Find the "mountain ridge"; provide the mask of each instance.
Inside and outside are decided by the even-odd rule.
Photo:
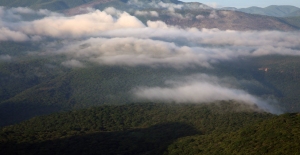
[[[238,11],[252,14],[256,14],[269,16],[278,17],[288,17],[299,16],[300,14],[299,15],[300,8],[294,6],[288,5],[270,5],[270,6],[262,8],[263,7],[251,6],[253,7],[244,8],[240,8],[228,7],[220,8],[220,10],[227,10]]]

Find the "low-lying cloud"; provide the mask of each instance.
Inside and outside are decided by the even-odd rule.
[[[91,9],[88,9],[87,13],[73,16],[69,16],[44,10],[35,11],[27,8],[7,8],[1,7],[0,16],[6,18],[1,18],[0,23],[0,41],[43,41],[47,42],[47,38],[57,39],[61,40],[58,45],[52,42],[48,45],[44,46],[46,53],[67,55],[68,60],[64,62],[89,62],[105,65],[126,65],[130,66],[145,65],[156,66],[160,65],[165,66],[172,66],[176,68],[181,68],[195,66],[207,67],[210,68],[212,63],[224,60],[231,60],[240,57],[251,57],[269,55],[300,55],[300,32],[260,31],[245,31],[245,32],[230,30],[222,31],[218,29],[181,28],[178,26],[170,26],[161,21],[148,21],[144,23],[134,16],[111,7],[107,8],[103,11]],[[23,14],[43,15],[30,20],[23,20]],[[154,11],[134,12],[141,15],[149,15],[156,16],[156,12]],[[169,13],[176,8],[181,8],[181,6],[175,6],[169,7],[162,4],[157,4],[169,8]],[[216,12],[214,11],[208,16],[212,18],[217,18]],[[9,20],[10,16],[17,20]],[[81,45],[86,45],[83,49]],[[199,19],[203,16],[197,16]]]
[[[9,17],[5,18],[0,21],[1,31],[7,34],[5,38],[3,37],[0,38],[2,40],[9,40],[9,38],[13,38],[12,40],[16,40],[15,38],[21,38],[18,40],[30,40],[31,36],[36,36],[57,38],[61,38],[65,39],[70,38],[76,38],[87,37],[95,35],[99,35],[101,32],[115,29],[138,28],[142,28],[146,26],[143,23],[135,17],[125,12],[121,13],[115,17],[108,12],[96,10],[89,10],[92,11],[85,14],[76,15],[69,17],[61,14],[57,14],[50,12],[44,12],[49,14],[44,17],[35,19],[30,21],[22,20],[22,17],[18,14],[14,13],[16,8],[10,9],[2,9],[3,15],[12,16],[10,17],[18,16],[18,21],[9,21]],[[16,36],[17,33],[20,36]]]
[[[4,62],[8,62],[12,60],[12,57],[11,56],[6,54],[7,55],[0,55],[0,63],[1,61]]]
[[[183,28],[178,25],[168,25],[162,21],[148,21],[144,23],[134,16],[149,16],[159,18],[160,15],[155,11],[137,11],[133,13],[134,15],[110,7],[102,11],[87,8],[86,13],[73,16],[68,16],[46,10],[40,10],[36,11],[26,8],[8,8],[0,7],[0,42],[7,41],[15,41],[20,42],[33,41],[40,45],[41,51],[32,52],[31,54],[47,56],[61,56],[59,65],[70,68],[82,68],[87,67],[91,64],[115,66],[128,66],[133,67],[137,66],[168,67],[180,69],[202,67],[213,69],[214,64],[225,60],[228,61],[241,57],[254,57],[270,55],[281,55],[300,56],[300,31],[289,32],[273,31],[242,31],[228,30],[224,31],[217,29],[199,29],[191,27]],[[238,87],[230,81],[211,76],[206,75],[206,79],[202,74],[201,78],[186,78],[182,80],[167,81],[166,86],[148,87],[139,87],[134,90],[134,96],[143,99],[159,101],[184,103],[189,102],[193,103],[208,102],[219,100],[238,100],[250,104],[256,104],[262,109],[274,113],[281,113],[270,106],[268,101],[252,95]],[[190,14],[183,15],[176,12],[175,9],[182,9],[182,5],[167,6],[161,3],[156,7],[166,7],[167,14],[179,18],[196,18],[200,20],[203,18],[218,18],[217,12],[213,11],[208,15],[198,15],[194,17]],[[9,61],[16,55],[0,55],[0,61]],[[35,15],[31,18],[26,18],[28,14]]]
[[[282,112],[269,104],[270,100],[265,100],[250,94],[243,90],[236,88],[232,85],[228,85],[228,83],[232,83],[228,79],[220,79],[216,77],[203,74],[201,75],[187,77],[181,80],[177,81],[167,81],[166,86],[148,87],[139,87],[133,90],[134,97],[144,100],[153,101],[171,102],[180,103],[205,103],[222,100],[233,100],[240,101],[245,104],[256,105],[261,109],[269,112],[278,114]]]

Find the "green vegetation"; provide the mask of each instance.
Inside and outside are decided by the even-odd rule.
[[[224,154],[296,154],[299,152],[300,124],[300,114],[284,114],[279,116],[258,112],[254,107],[232,102],[221,101],[216,103],[204,104],[163,104],[153,103],[101,106],[92,108],[49,115],[49,116],[36,117],[27,121],[15,125],[2,128],[0,132],[0,149],[2,154],[112,154]]]
[[[280,20],[282,20],[287,23],[298,28],[300,28],[300,13],[298,16],[294,17],[289,17],[283,18]]]
[[[239,130],[245,126],[254,124],[265,119],[272,118],[275,116],[265,113],[255,112],[257,108],[244,105],[238,103],[221,101],[221,102],[207,104],[186,104],[182,105],[172,104],[157,104],[153,103],[143,104],[136,104],[101,106],[77,111],[73,111],[34,118],[16,125],[2,128],[0,135],[0,149],[3,154],[69,154],[73,153],[100,154],[161,154],[166,151],[167,147],[179,138],[190,136],[195,136],[226,133]]]
[[[286,17],[293,16],[296,12],[300,11],[300,8],[294,6],[284,5],[278,5],[280,6],[274,5],[272,5],[265,8],[255,7],[244,8],[238,9],[236,10],[247,13],[263,15],[278,17]]]
[[[61,66],[61,62],[59,57],[51,58],[32,57],[26,59],[26,55],[10,62],[6,62],[0,63],[1,86],[0,89],[0,117],[1,121],[0,126],[10,125],[36,116],[61,111],[84,108],[106,104],[119,104],[135,102],[131,93],[131,90],[139,86],[153,87],[154,86],[165,86],[165,80],[175,80],[181,77],[192,75],[196,73],[203,73],[220,77],[233,77],[239,80],[247,80],[248,82],[237,85],[240,89],[245,90],[252,94],[262,97],[273,97],[279,101],[277,105],[272,105],[286,112],[298,112],[300,108],[300,97],[299,99],[300,88],[299,83],[300,71],[298,57],[280,56],[272,56],[256,58],[250,58],[226,62],[226,61],[215,64],[214,69],[196,68],[181,70],[165,67],[158,68],[146,67],[118,67],[98,66],[92,65],[88,67],[84,68],[69,69]],[[258,70],[261,68],[268,68],[267,72],[263,70]]]
[[[277,116],[259,123],[245,127],[237,131],[229,133],[213,134],[207,135],[191,136],[179,139],[173,144],[169,145],[168,150],[166,154],[222,154],[226,155],[239,154],[272,154],[272,155],[276,154],[280,155],[281,154],[298,154],[300,150],[299,140],[300,138],[300,114],[285,114],[283,115]]]

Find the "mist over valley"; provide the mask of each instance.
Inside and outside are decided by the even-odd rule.
[[[200,144],[212,140],[224,139],[236,134],[242,137],[232,136],[239,142],[249,135],[249,130],[268,131],[265,127],[269,122],[285,122],[277,124],[280,134],[292,121],[295,128],[299,127],[300,94],[300,60],[300,23],[297,16],[280,16],[250,14],[226,8],[215,9],[199,2],[163,1],[147,1],[137,0],[121,1],[117,0],[81,1],[25,2],[16,0],[12,2],[0,2],[0,37],[0,127],[0,147],[9,152],[30,154],[35,149],[29,149],[28,143],[40,147],[39,153],[52,147],[52,140],[57,144],[65,144],[69,141],[79,141],[66,151],[55,153],[72,154],[71,150],[84,151],[75,149],[88,138],[90,146],[103,146],[98,148],[108,154],[113,152],[102,145],[106,138],[118,154],[140,154],[149,152],[149,154],[183,154],[182,143],[198,147],[194,151],[217,154]],[[235,152],[236,143],[223,140],[221,147],[228,147],[224,154],[232,153],[237,154],[242,152]],[[269,144],[265,138],[270,147],[269,153],[280,152],[282,147]],[[287,150],[294,151],[292,143],[300,134],[291,129],[294,135]],[[136,145],[139,140],[144,142],[134,147],[125,145],[127,140]],[[12,144],[17,144],[18,150],[11,149]],[[158,137],[163,139],[161,143],[156,144]],[[159,129],[166,134],[157,135]],[[121,147],[115,146],[113,138]],[[264,136],[257,132],[259,139]],[[35,137],[29,141],[25,137]],[[257,150],[264,152],[263,146]],[[255,124],[247,131],[247,127]],[[97,137],[93,143],[93,135]],[[288,136],[284,131],[283,137]]]

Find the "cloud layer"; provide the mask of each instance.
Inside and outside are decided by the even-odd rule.
[[[133,90],[134,95],[138,98],[144,100],[181,103],[204,103],[216,101],[221,100],[235,100],[244,103],[253,105],[254,104],[258,106],[259,108],[271,113],[280,114],[281,112],[280,110],[276,109],[268,103],[271,101],[264,100],[250,94],[243,90],[237,88],[226,86],[226,84],[231,83],[230,81],[226,82],[229,79],[220,79],[216,77],[203,74],[195,76],[187,77],[184,79],[177,81],[167,81],[167,86],[163,87],[159,86],[155,87],[139,87]]]
[[[211,29],[182,28],[179,26],[171,26],[161,21],[148,21],[144,23],[134,16],[152,17],[159,18],[160,15],[155,11],[137,11],[132,14],[111,8],[107,8],[103,11],[91,9],[86,9],[86,13],[73,16],[68,16],[46,10],[40,10],[36,11],[26,8],[8,8],[0,7],[0,42],[7,41],[15,41],[19,42],[32,41],[37,43],[41,43],[41,51],[36,51],[37,55],[47,55],[62,56],[60,65],[70,68],[84,68],[91,64],[115,66],[134,66],[169,67],[183,69],[193,67],[203,67],[213,69],[213,64],[222,61],[230,61],[242,57],[255,57],[269,55],[285,55],[300,56],[300,32],[260,31],[242,31]],[[280,113],[270,106],[267,101],[254,96],[237,87],[232,87],[229,81],[220,82],[220,78],[202,75],[201,78],[183,79],[184,80],[167,81],[167,86],[149,87],[140,87],[135,89],[134,94],[137,98],[152,100],[176,102],[180,103],[185,102],[197,103],[202,102],[208,102],[218,100],[237,100],[251,104],[257,104],[260,108],[273,113]],[[168,8],[165,13],[180,18],[194,18],[192,14],[182,15],[173,10],[182,8],[182,5],[174,5],[170,6],[160,2],[156,7],[163,8]],[[218,18],[217,12],[213,11],[208,16],[197,15],[194,17],[198,19],[207,18]],[[0,61],[5,61],[9,62],[14,55],[0,55]]]

